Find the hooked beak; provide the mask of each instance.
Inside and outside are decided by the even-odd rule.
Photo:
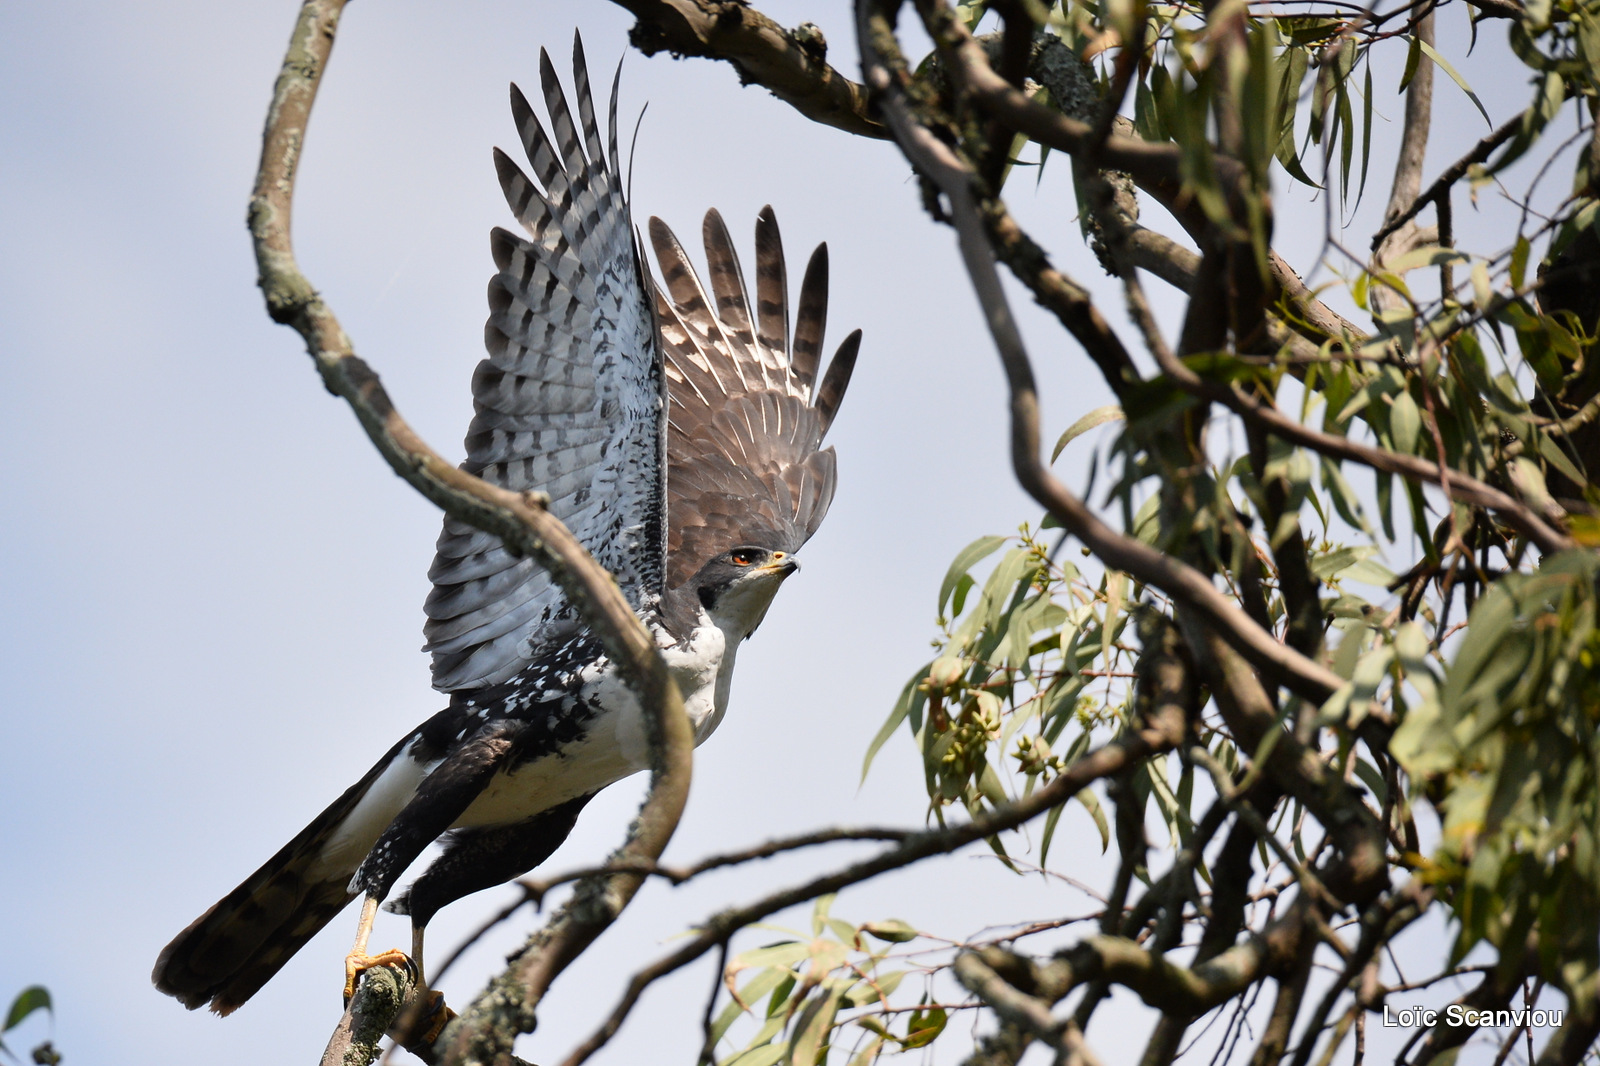
[[[758,568],[758,572],[769,573],[775,573],[780,577],[786,577],[801,568],[798,560],[788,553],[782,552],[774,552],[770,562]]]

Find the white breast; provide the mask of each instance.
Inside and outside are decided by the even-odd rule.
[[[512,824],[597,790],[650,766],[648,736],[638,702],[607,658],[583,670],[582,698],[602,708],[582,738],[566,746],[558,753],[524,763],[512,772],[499,774],[451,828]],[[685,644],[676,644],[659,629],[655,631],[662,654],[677,683],[694,730],[697,746],[718,726],[727,708],[733,658],[726,635],[705,617]]]

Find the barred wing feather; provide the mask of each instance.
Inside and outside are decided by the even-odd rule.
[[[839,347],[820,386],[816,382],[826,321],[828,266],[826,244],[816,248],[805,272],[791,344],[784,251],[771,207],[759,212],[756,228],[756,300],[752,307],[734,247],[719,212],[709,211],[702,226],[712,291],[708,295],[672,231],[656,217],[648,225],[665,287],[654,293],[671,402],[666,441],[669,460],[666,588],[680,587],[710,558],[739,545],[759,545],[774,550],[797,551],[821,524],[833,497],[836,481],[834,449],[821,447],[853,368],[862,333],[852,332]]]
[[[574,40],[577,122],[547,55],[541,52],[541,81],[551,129],[548,134],[517,87],[511,89],[513,114],[537,184],[498,149],[495,162],[508,204],[526,231],[525,238],[496,228],[490,241],[497,270],[489,285],[488,354],[473,375],[474,412],[463,468],[507,489],[546,491],[552,510],[617,580],[636,609],[661,592],[664,562],[664,384],[649,295],[624,196],[617,151],[617,82],[612,83],[608,153],[602,146],[581,42]],[[577,626],[574,613],[548,574],[529,560],[512,557],[498,538],[448,518],[438,541],[425,629],[437,689],[451,692],[507,681],[534,660],[540,646]]]

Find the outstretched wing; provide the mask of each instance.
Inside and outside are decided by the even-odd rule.
[[[538,186],[498,149],[494,157],[507,202],[527,232],[527,239],[496,228],[490,242],[498,271],[489,283],[488,353],[472,380],[475,408],[463,468],[509,490],[542,490],[550,495],[550,508],[613,575],[636,608],[661,591],[664,553],[664,386],[649,293],[624,196],[617,147],[617,81],[611,89],[608,151],[601,143],[580,39],[574,41],[577,123],[547,55],[541,50],[541,81],[552,129],[548,135],[519,89],[510,89],[513,113]],[[529,560],[513,557],[496,537],[446,518],[430,575],[435,585],[426,602],[426,649],[432,653],[434,686],[447,692],[504,682],[532,661],[536,647],[577,623],[572,610],[548,574]]]
[[[858,329],[848,336],[836,352],[819,387],[817,382],[826,319],[828,264],[826,244],[814,251],[803,280],[791,345],[786,272],[779,230],[771,207],[764,207],[756,223],[756,300],[752,306],[734,247],[721,216],[712,209],[702,224],[712,290],[709,297],[676,237],[660,219],[650,218],[649,231],[666,287],[655,294],[670,395],[667,558],[666,588],[678,588],[712,557],[743,544],[796,552],[820,525],[831,503],[836,482],[834,451],[820,448],[848,383],[862,335]]]

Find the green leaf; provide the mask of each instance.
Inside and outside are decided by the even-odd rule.
[[[795,972],[787,969],[773,968],[768,973],[779,978],[772,990],[766,1013],[768,1020],[777,1017],[785,1008],[797,982],[798,977]],[[749,994],[752,998],[760,994],[752,988],[766,976],[766,973],[751,982],[752,989]]]
[[[1588,480],[1578,469],[1556,441],[1546,432],[1536,430],[1535,437],[1537,441],[1539,455],[1574,483],[1580,485],[1586,484]]]
[[[1002,536],[986,536],[977,539],[967,546],[958,554],[948,570],[940,589],[938,605],[938,613],[942,616],[948,601],[960,578],[965,575],[975,565],[1006,543],[1007,538]]]
[[[870,1041],[855,1055],[849,1061],[848,1066],[870,1066],[877,1061],[879,1054],[885,1043],[885,1035],[879,1035]]]
[[[812,918],[813,936],[820,936],[828,919],[832,904],[836,899],[837,893],[828,893],[815,898]],[[815,957],[820,949],[817,943],[813,943],[811,951],[814,961],[818,961]],[[826,969],[833,969],[831,965]]]
[[[1463,91],[1477,108],[1487,124],[1492,127],[1493,123],[1479,98],[1453,66],[1446,60],[1431,46],[1418,38],[1418,43],[1422,49]]]
[[[908,1033],[902,1045],[908,1050],[925,1046],[937,1038],[947,1025],[948,1017],[944,1008],[934,1007],[925,1012],[919,1010],[911,1014],[908,1023]]]
[[[1093,819],[1102,841],[1102,854],[1106,853],[1110,840],[1110,833],[1107,817],[1098,799],[1091,789],[1085,788],[1076,794],[1074,798],[1085,807]]]
[[[829,981],[823,987],[821,993],[802,1010],[795,1024],[795,1032],[790,1060],[792,1066],[811,1066],[818,1061],[819,1053],[831,1033],[844,989],[839,981]]]
[[[1514,244],[1510,262],[1510,278],[1513,288],[1519,292],[1523,289],[1526,278],[1526,268],[1531,252],[1531,246],[1526,236],[1519,234]]]
[[[31,1014],[41,1009],[53,1015],[53,1007],[51,997],[47,989],[42,986],[34,985],[26,988],[15,997],[7,1014],[4,1026],[0,1028],[0,1032],[8,1031],[16,1027]]]
[[[1355,132],[1353,114],[1345,82],[1341,80],[1336,84],[1335,99],[1340,130],[1340,187],[1341,197],[1348,197],[1348,180],[1353,154]],[[1347,47],[1343,50],[1346,54],[1351,50],[1347,41]]]
[[[1403,274],[1408,271],[1422,267],[1440,266],[1447,263],[1466,262],[1470,260],[1470,256],[1454,249],[1433,245],[1429,245],[1416,248],[1395,259],[1384,264],[1386,269],[1397,274]]]
[[[1387,785],[1374,767],[1364,759],[1356,757],[1355,773],[1369,789],[1380,804],[1386,801],[1387,794]]]
[[[731,1059],[724,1062],[720,1066],[772,1066],[784,1058],[788,1046],[780,1042],[747,1049]]]
[[[1471,271],[1471,281],[1477,308],[1481,311],[1487,310],[1493,300],[1493,295],[1486,262],[1478,261],[1473,264]]]
[[[969,0],[956,6],[956,14],[964,23],[969,33],[974,32],[977,26],[982,20],[988,9],[988,0]]]
[[[1321,464],[1324,488],[1328,490],[1336,510],[1342,519],[1350,525],[1360,529],[1370,536],[1373,532],[1361,506],[1358,498],[1336,463],[1326,457],[1321,457]]]
[[[792,966],[810,957],[810,944],[798,941],[787,941],[755,949],[740,954],[733,959],[733,964],[741,968],[763,968],[771,966]]]
[[[1039,865],[1044,868],[1056,827],[1065,806],[1065,801],[1049,809],[1042,832],[1041,839]]]
[[[1371,146],[1371,135],[1373,108],[1373,95],[1371,62],[1369,57],[1366,67],[1364,82],[1363,101],[1362,149],[1360,177],[1358,186],[1357,201],[1361,199],[1367,177]]]
[[[1415,454],[1420,437],[1421,425],[1420,412],[1417,405],[1408,392],[1402,391],[1394,396],[1390,412],[1390,429],[1396,451],[1406,454]]]
[[[916,928],[901,920],[890,919],[881,921],[869,922],[861,926],[861,930],[882,941],[893,943],[903,943],[917,938],[920,934]]]
[[[902,970],[876,975],[869,981],[864,980],[855,985],[844,997],[844,1002],[850,1007],[858,1007],[873,1003],[882,1003],[896,990],[908,971]]]
[[[1054,462],[1069,443],[1091,429],[1111,421],[1124,419],[1123,411],[1119,405],[1113,404],[1097,408],[1078,419],[1059,438],[1052,452],[1050,462]]]
[[[869,745],[863,761],[862,774],[863,782],[878,751],[906,718],[914,712],[919,714],[926,701],[926,695],[919,686],[926,675],[930,664],[905,684],[892,711]]]
[[[1415,33],[1409,36],[1409,47],[1401,80],[1396,93],[1404,93],[1409,85],[1418,67],[1421,55],[1420,40]]]
[[[738,997],[729,1003],[717,1016],[711,1029],[711,1038],[713,1046],[720,1041],[738,1018],[753,1006],[758,999],[775,986],[785,982],[791,989],[794,982],[794,975],[789,970],[774,967],[763,971],[738,990]],[[766,1016],[771,1017],[782,1005],[782,999],[787,996],[788,988],[783,988],[781,996],[774,996],[775,1007],[770,1007]]]

